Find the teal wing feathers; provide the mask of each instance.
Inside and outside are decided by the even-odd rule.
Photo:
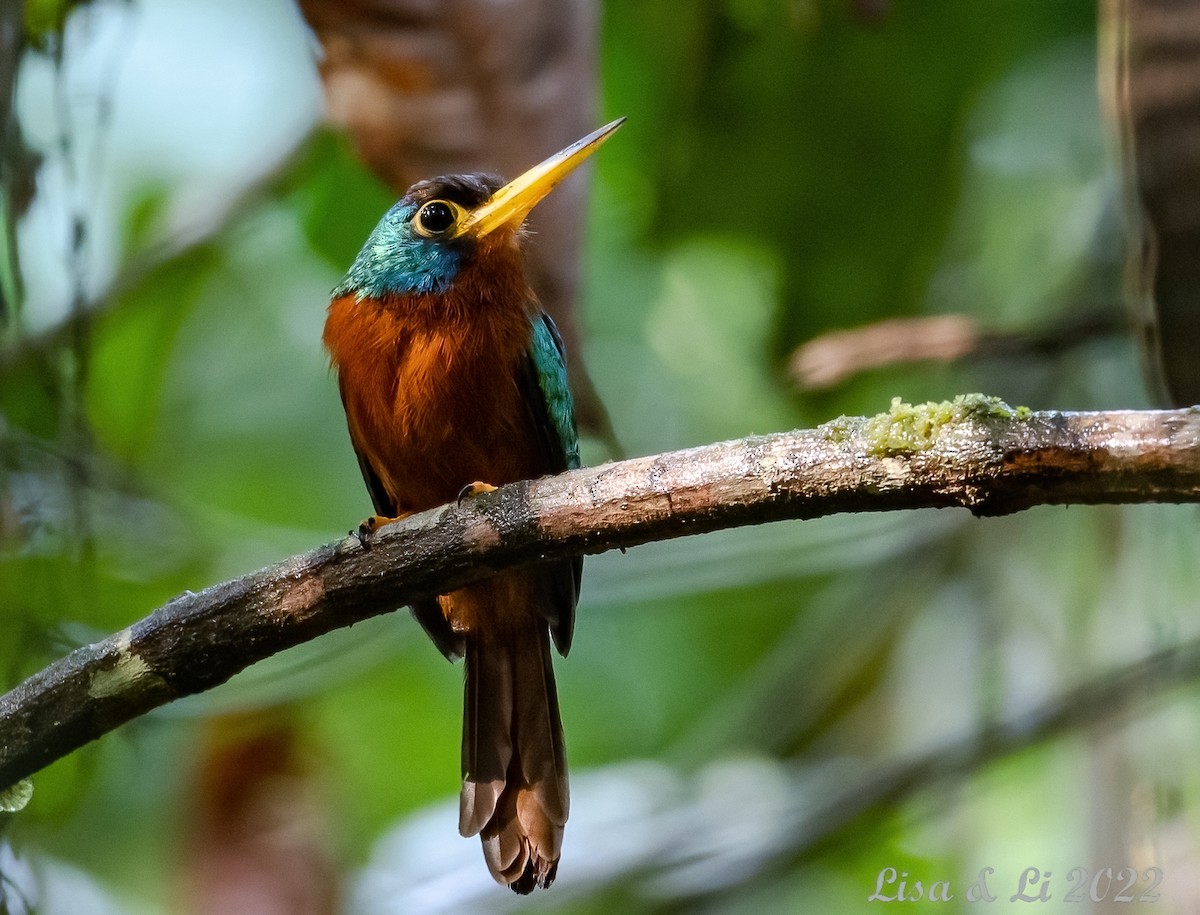
[[[553,433],[566,469],[577,469],[580,465],[578,434],[575,421],[573,400],[568,382],[563,343],[558,330],[549,316],[541,312],[532,318],[532,335],[529,354],[549,424],[548,432]]]
[[[541,445],[546,473],[556,473],[580,467],[579,446],[572,399],[568,381],[562,340],[551,318],[542,312],[531,317],[531,340],[518,381]],[[569,650],[573,634],[574,616],[581,581],[582,557],[549,563],[545,580],[548,593],[544,612],[556,647],[565,656]]]

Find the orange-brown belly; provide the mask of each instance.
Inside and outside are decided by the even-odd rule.
[[[337,369],[352,440],[366,456],[390,497],[406,511],[423,510],[453,499],[463,486],[478,481],[499,485],[549,472],[515,378],[530,334],[528,317],[521,313],[480,325],[442,325],[400,320],[391,310],[366,303],[351,304],[338,300],[331,309],[325,337]]]
[[[416,327],[384,309],[364,315],[361,304],[333,303],[325,337],[338,372],[351,438],[370,464],[399,513],[420,511],[453,501],[464,486],[477,481],[498,485],[539,476],[549,471],[515,377],[530,333],[528,318],[521,313],[516,322],[481,328]],[[454,630],[504,637],[504,633],[526,626],[543,598],[537,570],[508,571],[438,598],[443,611]]]

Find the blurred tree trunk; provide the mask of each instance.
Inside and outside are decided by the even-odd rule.
[[[1166,401],[1181,406],[1200,403],[1200,221],[1200,37],[1200,5],[1188,0],[1101,0],[1101,96],[1119,140],[1131,233],[1127,290],[1142,339],[1144,357],[1150,377]]]

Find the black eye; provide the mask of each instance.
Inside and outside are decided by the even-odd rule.
[[[449,205],[441,201],[431,201],[420,208],[418,215],[420,227],[430,234],[440,234],[452,227],[455,221],[454,213]]]

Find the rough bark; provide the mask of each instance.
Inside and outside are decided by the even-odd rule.
[[[979,515],[1007,514],[1035,505],[1200,501],[1200,410],[1063,413],[1014,410],[992,399],[972,395],[949,403],[914,406],[894,402],[890,412],[869,418],[841,418],[818,428],[750,438],[583,469],[555,477],[505,486],[491,494],[423,513],[381,530],[367,551],[352,536],[236,580],[180,596],[128,628],[62,658],[0,698],[0,786],[9,785],[135,717],[179,697],[212,688],[258,660],[332,630],[395,609],[417,598],[451,589],[503,567],[775,520],[814,518],[835,513],[959,506]]]

